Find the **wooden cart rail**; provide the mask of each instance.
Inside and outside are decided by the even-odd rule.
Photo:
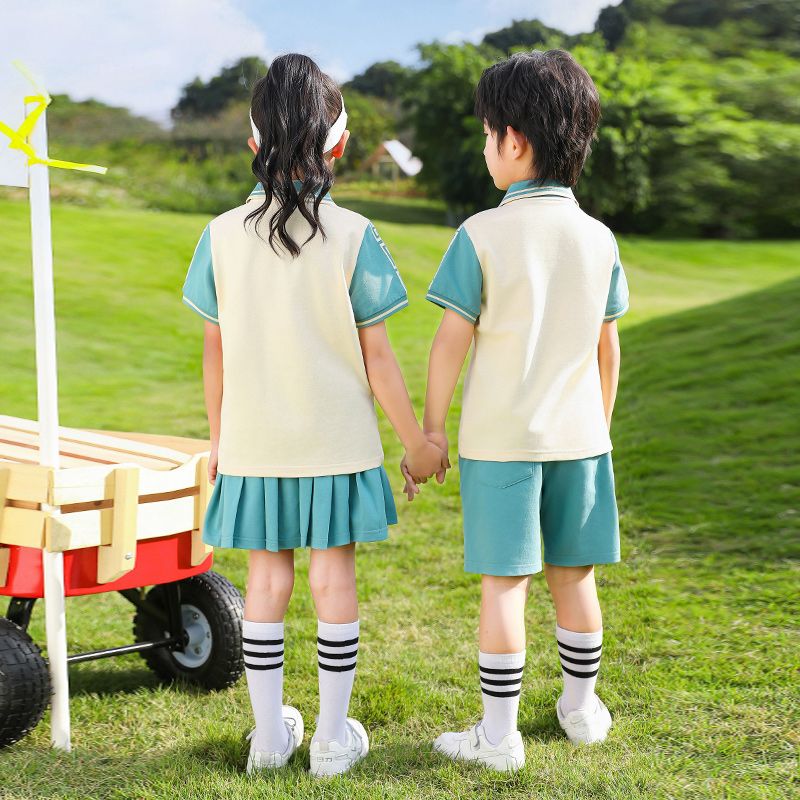
[[[38,422],[0,415],[0,589],[6,583],[9,557],[8,546],[27,546],[55,552],[98,546],[98,584],[116,580],[135,567],[136,541],[192,531],[192,566],[200,564],[212,550],[202,542],[202,523],[212,487],[207,478],[208,443],[199,440],[131,434],[111,434],[60,427],[59,444],[62,466],[57,469],[33,463],[38,453]],[[169,441],[172,447],[159,446],[158,440]]]

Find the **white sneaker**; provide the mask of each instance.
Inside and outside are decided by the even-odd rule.
[[[597,743],[605,740],[612,723],[610,713],[607,708],[599,698],[595,696],[596,705],[588,709],[577,709],[564,714],[561,708],[561,698],[557,701],[556,708],[559,723],[571,742],[576,745]]]
[[[259,770],[273,769],[285,766],[286,764],[302,742],[304,734],[304,725],[301,715],[296,708],[284,705],[282,709],[283,720],[289,735],[286,750],[282,752],[275,752],[259,751],[255,749],[254,742],[255,728],[248,734],[247,739],[251,741],[246,770],[247,774],[251,774]]]
[[[354,765],[365,757],[370,749],[367,734],[361,723],[354,719],[348,717],[345,726],[347,740],[344,744],[335,740],[325,741],[319,741],[312,739],[310,751],[310,773],[316,777],[328,777],[346,772]]]
[[[434,742],[434,749],[455,760],[475,761],[498,771],[511,772],[521,769],[525,763],[525,753],[521,735],[519,731],[508,734],[495,746],[489,742],[480,721],[467,731],[442,733]]]

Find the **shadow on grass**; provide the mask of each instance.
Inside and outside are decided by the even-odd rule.
[[[71,666],[69,670],[70,696],[95,695],[102,696],[133,693],[144,688],[156,688],[159,684],[158,678],[146,667],[134,667],[123,669],[103,669],[99,667],[82,664]]]
[[[520,720],[519,729],[524,737],[532,742],[545,743],[553,741],[563,741],[564,733],[560,727],[554,707],[549,710],[542,710],[533,717],[529,716]]]
[[[800,306],[800,280],[795,279],[764,290],[637,325],[622,332],[622,376],[614,427],[615,463],[623,524],[661,552],[705,554],[731,560],[755,555],[772,562],[800,554],[800,466],[797,459],[797,443],[800,439],[800,416],[797,412],[797,388],[800,383],[800,327],[796,311]]]
[[[246,730],[239,734],[227,732],[212,733],[199,740],[194,740],[191,744],[180,749],[188,757],[201,762],[209,769],[226,773],[245,772],[249,743],[246,739]],[[308,749],[304,744],[293,757],[293,763],[307,762]]]
[[[165,687],[172,691],[190,696],[201,697],[207,694],[206,690],[184,680],[167,681],[161,679],[145,666],[122,669],[114,668],[103,669],[99,665],[91,668],[83,664],[70,667],[70,696],[75,697],[85,695],[110,696],[134,693],[144,689],[153,689]]]
[[[380,780],[414,778],[426,772],[431,776],[450,761],[434,751],[430,743],[426,741],[419,744],[405,742],[371,745],[368,756],[348,775],[356,779]],[[226,733],[211,734],[187,747],[178,749],[182,755],[201,763],[205,769],[227,775],[245,772],[249,745],[243,732],[240,736]],[[306,739],[293,756],[288,766],[291,771],[297,773],[298,777],[306,775],[310,761],[310,735],[307,731]],[[258,776],[266,782],[283,784],[286,776],[279,771],[265,771]]]

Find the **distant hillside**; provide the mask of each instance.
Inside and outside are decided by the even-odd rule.
[[[52,103],[47,112],[49,137],[52,142],[58,145],[90,145],[128,140],[145,140],[162,138],[167,134],[156,122],[134,114],[126,108],[111,106],[96,100],[74,101],[67,95],[54,95]]]

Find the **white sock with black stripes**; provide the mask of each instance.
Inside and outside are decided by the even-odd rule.
[[[243,648],[246,678],[256,724],[254,743],[255,749],[262,752],[285,752],[288,742],[288,732],[283,718],[282,707],[284,651],[284,622],[258,622],[243,620]]]
[[[313,737],[315,741],[337,741],[345,745],[346,735],[345,723],[355,674],[359,636],[359,621],[341,624],[327,623],[320,620],[318,624],[318,654],[320,711],[316,731]]]
[[[479,652],[479,668],[484,714],[482,723],[485,734],[491,744],[497,744],[507,735],[516,731],[521,685],[526,653],[524,650],[517,653],[498,654]]]
[[[574,710],[587,708],[592,705],[601,656],[603,633],[602,629],[588,633],[574,632],[556,626],[556,634],[564,684],[564,690],[560,702],[562,713],[567,714]]]

